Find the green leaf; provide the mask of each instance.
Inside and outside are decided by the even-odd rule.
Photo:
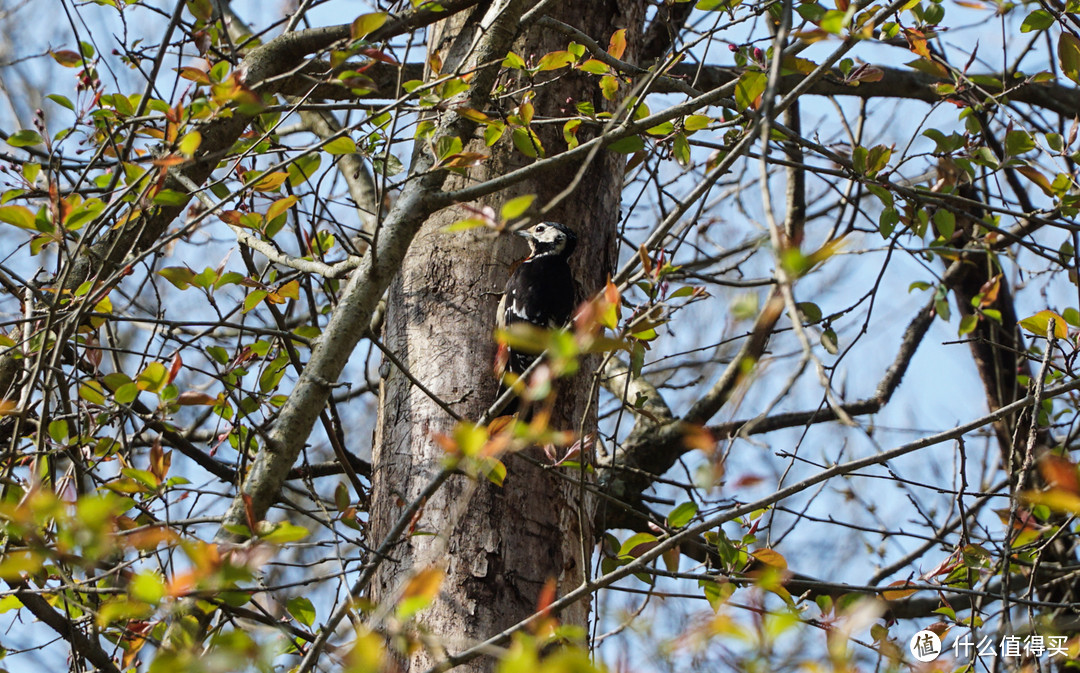
[[[571,52],[563,50],[549,53],[540,58],[538,65],[539,71],[546,71],[559,69],[571,65],[577,60]]]
[[[544,157],[545,155],[544,149],[538,136],[531,129],[518,127],[513,129],[512,138],[515,147],[523,154],[531,158]]]
[[[739,4],[740,0],[701,0],[695,5],[695,9],[706,11],[718,11],[731,9]]]
[[[17,205],[0,207],[0,221],[7,223],[22,229],[32,230],[36,230],[35,223],[35,214],[26,207]]]
[[[486,427],[463,421],[458,423],[453,430],[452,437],[459,451],[465,456],[474,457],[478,455],[489,439],[489,434]]]
[[[45,97],[62,106],[72,111],[76,110],[75,109],[74,104],[66,97],[62,95],[56,94],[50,94]]]
[[[682,133],[676,133],[672,142],[672,153],[679,165],[685,168],[689,166],[691,158],[690,151],[690,146],[686,134]]]
[[[161,601],[165,596],[166,592],[166,586],[161,576],[152,571],[141,571],[134,576],[129,584],[128,589],[132,597],[138,600],[155,605]]]
[[[620,139],[608,145],[608,149],[619,153],[630,154],[644,149],[644,142],[640,136],[635,135]]]
[[[42,143],[43,139],[36,131],[24,129],[8,136],[7,143],[13,147],[24,147],[37,145]]]
[[[259,536],[264,541],[274,544],[284,544],[300,540],[308,536],[309,532],[306,528],[284,521],[277,524],[268,532]]]
[[[796,307],[805,323],[810,324],[814,324],[821,321],[822,317],[822,312],[819,306],[812,302],[798,302]]]
[[[436,156],[440,162],[445,160],[454,155],[461,152],[463,148],[462,140],[455,136],[443,136],[438,139],[435,148]]]
[[[66,420],[60,419],[51,421],[48,425],[48,435],[53,441],[59,444],[65,444],[69,436],[68,424]]]
[[[23,607],[22,603],[15,595],[10,595],[0,599],[0,614],[8,612],[12,610],[17,610]]]
[[[955,215],[950,211],[943,209],[938,209],[933,216],[933,221],[938,233],[945,241],[950,241],[955,231]]]
[[[547,348],[551,341],[550,331],[525,322],[511,324],[508,328],[496,330],[495,337],[497,342],[505,344],[514,350],[532,354],[540,354]]]
[[[161,391],[168,382],[168,371],[164,364],[155,361],[148,364],[144,370],[136,379],[136,383],[139,390],[157,393]]]
[[[1080,39],[1068,32],[1063,31],[1059,38],[1057,51],[1060,65],[1064,74],[1075,83],[1080,84]]]
[[[621,546],[618,555],[621,558],[635,558],[653,547],[658,543],[658,539],[654,535],[647,533],[637,533],[626,540]]]
[[[607,64],[599,60],[590,58],[578,66],[578,69],[582,71],[597,75],[603,75],[609,72],[610,68]]]
[[[287,610],[296,620],[305,626],[311,627],[314,622],[316,615],[316,611],[311,600],[303,596],[297,596],[290,599],[287,604]]]
[[[288,179],[291,186],[296,187],[308,180],[315,174],[321,163],[320,154],[314,153],[297,158],[288,168]]]
[[[96,381],[88,381],[80,386],[79,391],[80,398],[91,404],[102,405],[105,401],[104,389],[101,384]]]
[[[665,136],[673,132],[675,129],[674,123],[669,121],[670,122],[664,122],[658,125],[648,129],[646,131],[649,135],[658,136]]]
[[[468,230],[479,227],[487,226],[487,222],[485,220],[477,218],[467,218],[469,219],[460,220],[451,224],[441,228],[440,231],[444,233],[451,233]]]
[[[820,342],[821,344],[829,354],[836,355],[839,351],[837,335],[833,329],[830,328],[823,331],[820,338]]]
[[[682,528],[688,524],[698,512],[698,506],[692,502],[683,502],[676,507],[667,515],[667,522],[670,527],[675,528]]]
[[[514,52],[509,52],[501,64],[504,67],[512,69],[522,70],[526,69],[526,64],[524,60]]]
[[[687,131],[694,131],[707,128],[711,122],[711,118],[705,115],[689,115],[684,120],[684,129]]]
[[[1068,324],[1074,327],[1080,327],[1080,313],[1074,308],[1069,307],[1065,309],[1061,314]]]
[[[1027,132],[1023,130],[1015,130],[1007,133],[1005,141],[1005,147],[1006,153],[1010,156],[1018,156],[1035,149],[1036,145],[1032,136]]]
[[[362,39],[384,25],[388,17],[387,12],[377,12],[361,15],[352,22],[350,29],[351,40],[355,40]]]
[[[1021,33],[1025,33],[1040,30],[1045,30],[1054,24],[1054,17],[1049,13],[1041,9],[1036,9],[1029,14],[1024,20],[1020,29]]]
[[[886,167],[890,158],[892,153],[892,149],[884,145],[877,145],[868,151],[866,159],[866,170],[869,175],[875,175]]]
[[[819,23],[821,29],[829,33],[836,34],[840,34],[843,30],[850,18],[848,12],[836,10],[828,10],[821,19]]]
[[[356,153],[357,147],[354,141],[349,136],[341,136],[326,143],[322,148],[332,155],[340,155]]]
[[[756,71],[747,71],[741,75],[736,85],[735,92],[735,98],[738,109],[755,108],[759,98],[765,90],[768,78],[764,73]]]
[[[178,151],[185,156],[189,157],[193,156],[201,144],[202,136],[200,132],[196,131],[191,131],[182,137],[178,144]]]
[[[975,314],[968,314],[961,319],[958,331],[958,336],[964,336],[974,331],[978,322],[978,316]]]
[[[500,209],[500,216],[503,221],[508,221],[516,219],[525,213],[536,199],[536,194],[527,194],[512,199],[506,202]]]
[[[114,393],[114,400],[119,404],[130,404],[137,398],[140,391],[138,385],[133,382],[127,382],[118,387]]]
[[[158,205],[169,206],[181,206],[186,203],[189,198],[188,194],[174,190],[168,189],[162,189],[153,198],[154,203]]]
[[[610,75],[606,75],[601,78],[600,84],[601,92],[605,99],[610,100],[614,100],[617,94],[619,86],[619,80],[614,76]]]

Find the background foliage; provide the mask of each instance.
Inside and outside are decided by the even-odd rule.
[[[325,0],[296,2],[3,2],[0,247],[1,616],[7,670],[394,670],[399,654],[424,647],[448,668],[492,655],[499,671],[679,670],[702,665],[748,669],[900,669],[913,665],[908,639],[927,626],[944,640],[1023,637],[1028,647],[999,660],[1010,667],[1060,666],[1077,657],[1075,516],[1080,510],[1080,480],[1075,462],[1080,197],[1077,188],[1080,32],[1075,3],[954,0],[642,2],[646,25],[593,36],[544,15],[547,3],[491,2],[494,25],[476,49],[492,58],[457,72],[426,53],[426,27],[477,4],[470,1],[353,3]],[[409,524],[426,500],[409,501],[394,536],[374,540],[369,531],[371,452],[380,380],[403,358],[380,341],[383,293],[425,219],[446,206],[493,196],[501,207],[476,206],[441,236],[506,247],[505,234],[555,207],[512,188],[522,179],[572,170],[614,153],[625,158],[617,265],[567,332],[510,331],[498,339],[549,354],[526,394],[542,410],[558,377],[599,390],[597,428],[511,423],[491,411],[438,438],[447,454],[431,493],[455,473],[498,486],[528,445],[543,446],[542,465],[583,483],[597,537],[587,584],[558,596],[552,584],[537,591],[535,618],[457,650],[425,628],[424,610],[443,588],[444,568],[418,567],[392,604],[371,602],[367,584],[398,536],[428,534]],[[536,113],[553,81],[587,77],[593,97],[566,101],[559,116]],[[446,175],[472,176],[498,151],[513,157],[518,169],[449,192]],[[517,54],[508,46],[516,30],[560,34],[565,49]],[[559,623],[560,609],[592,600],[588,624]],[[994,665],[953,650],[934,666]],[[1032,651],[1030,636],[1053,637],[1059,651]],[[436,382],[412,381],[427,396]]]

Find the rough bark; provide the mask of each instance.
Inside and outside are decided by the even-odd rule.
[[[419,620],[426,632],[437,635],[430,650],[412,653],[409,670],[424,670],[442,650],[455,651],[529,617],[536,609],[539,593],[547,581],[556,579],[560,596],[580,584],[590,560],[591,533],[579,494],[580,486],[521,456],[505,456],[508,475],[502,487],[454,475],[426,504],[412,529],[437,535],[413,535],[396,546],[373,583],[373,598],[391,601],[414,571],[434,566],[447,572],[440,596]],[[451,207],[431,217],[418,234],[400,272],[389,290],[384,342],[411,373],[463,417],[476,419],[493,403],[497,387],[492,371],[495,347],[492,335],[495,310],[511,261],[526,252],[519,242],[479,230],[450,235],[439,230],[467,214],[462,207]],[[441,468],[444,451],[432,438],[435,433],[451,433],[455,421],[395,367],[382,385],[379,424],[373,458],[372,537],[380,540],[404,507]],[[585,171],[579,188],[546,217],[566,223],[579,234],[580,244],[571,264],[585,292],[599,288],[613,265],[623,162],[621,156],[602,150]],[[569,1],[557,3],[549,13],[605,43],[616,29],[627,28],[632,50],[644,8],[638,0],[610,0],[583,6]],[[589,78],[563,75],[556,81],[542,73],[536,87],[536,117],[560,116],[577,101],[589,100],[599,109],[610,107]],[[579,375],[559,399],[553,426],[575,430],[595,424],[595,392],[587,375]],[[537,193],[537,207],[548,203],[574,180],[576,168],[552,177],[533,179],[468,206],[498,206],[506,200],[527,193]],[[428,42],[444,61],[443,73],[457,66],[459,36],[471,36],[476,18],[462,15],[435,27]],[[464,177],[450,177],[444,189],[453,190],[509,171],[533,161],[500,145],[491,151],[493,158]],[[548,31],[526,29],[513,50],[526,58],[566,47],[566,38]],[[559,127],[535,127],[549,156],[566,149]],[[563,620],[584,624],[588,606],[581,604],[563,614]],[[488,115],[508,114],[516,102],[506,98],[494,101]],[[466,142],[466,151],[489,151],[478,137]],[[482,659],[469,664],[470,670],[489,670],[492,662]],[[515,77],[507,91],[528,83]],[[528,457],[543,460],[537,450]]]

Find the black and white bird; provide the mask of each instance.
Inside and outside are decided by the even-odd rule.
[[[577,244],[577,236],[563,224],[552,222],[542,222],[516,233],[526,239],[530,248],[530,254],[511,273],[498,309],[497,322],[499,328],[504,329],[516,323],[527,323],[543,329],[558,329],[567,325],[575,306],[576,287],[568,261]],[[537,359],[537,354],[500,349],[499,360],[495,366],[500,376],[506,373],[520,375]]]

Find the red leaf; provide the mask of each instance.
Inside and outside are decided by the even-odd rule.
[[[167,383],[171,383],[176,377],[183,364],[183,361],[178,351],[174,356],[170,365],[170,369],[168,374]]]

